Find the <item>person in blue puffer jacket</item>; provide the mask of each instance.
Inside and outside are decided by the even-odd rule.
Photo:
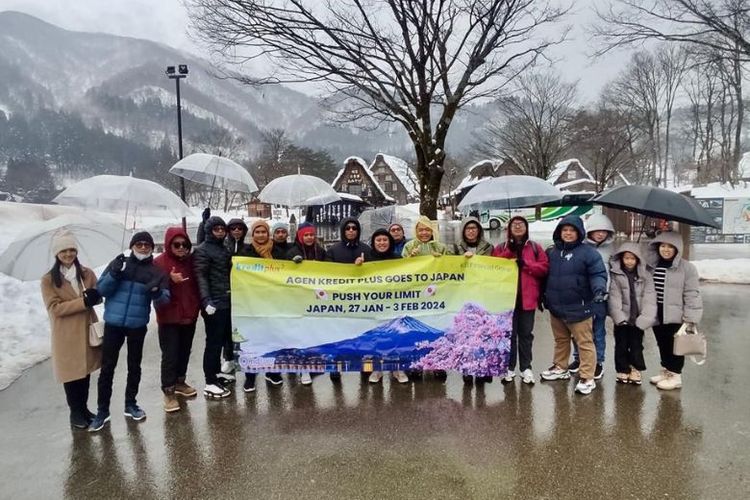
[[[594,247],[583,244],[586,235],[583,222],[579,216],[567,216],[561,220],[553,234],[554,245],[547,250],[549,261],[549,272],[544,293],[544,304],[550,312],[552,328],[555,342],[554,355],[554,364],[541,374],[544,380],[570,379],[568,368],[572,337],[578,345],[580,356],[579,382],[576,386],[576,392],[588,394],[595,388],[594,373],[597,360],[593,340],[593,304],[606,301],[608,274],[601,257]]]
[[[128,371],[125,395],[125,415],[137,421],[143,420],[147,415],[137,404],[136,399],[141,376],[141,362],[144,342],[151,311],[151,304],[158,305],[166,303],[170,300],[169,277],[159,268],[153,264],[154,240],[148,232],[139,232],[134,234],[130,242],[131,254],[127,257],[120,253],[108,266],[97,282],[97,288],[105,299],[104,310],[104,336],[102,346],[102,366],[98,381],[98,412],[88,429],[93,432],[100,430],[110,419],[110,404],[113,378],[121,347],[127,341],[127,363]]]

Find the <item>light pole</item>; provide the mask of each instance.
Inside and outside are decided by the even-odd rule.
[[[178,151],[180,161],[183,157],[182,130],[181,113],[180,80],[188,76],[188,66],[185,64],[181,64],[177,66],[177,72],[175,66],[167,66],[166,73],[169,79],[175,80],[176,86],[177,117],[178,133]],[[186,202],[185,183],[184,178],[180,176],[180,196],[183,202]],[[186,230],[186,218],[183,216],[182,221],[183,230]]]

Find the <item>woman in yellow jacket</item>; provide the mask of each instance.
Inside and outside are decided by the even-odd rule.
[[[72,234],[65,230],[53,236],[51,247],[55,260],[53,267],[41,280],[41,290],[50,321],[51,335],[51,352],[53,368],[57,381],[63,383],[70,412],[70,425],[78,429],[86,429],[95,415],[88,410],[87,403],[89,390],[90,374],[101,367],[101,348],[89,346],[89,325],[98,320],[92,306],[101,302],[101,296],[95,287],[97,280],[93,271],[81,265],[77,259],[78,245]]]

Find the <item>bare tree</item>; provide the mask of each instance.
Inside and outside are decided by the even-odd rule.
[[[565,39],[568,29],[558,30],[552,38],[540,37],[539,28],[560,20],[567,10],[551,0],[421,0],[329,0],[325,2],[298,0],[259,1],[247,0],[186,0],[195,32],[230,63],[241,64],[255,58],[265,58],[273,63],[274,71],[269,77],[252,79],[234,76],[249,83],[321,82],[326,85],[339,116],[362,126],[373,126],[386,120],[403,124],[414,147],[423,214],[435,218],[445,156],[445,141],[453,119],[460,108],[475,99],[496,96],[506,84],[540,57],[548,47]]]
[[[656,54],[657,63],[662,76],[664,97],[663,101],[663,111],[665,127],[664,134],[664,158],[662,164],[662,169],[659,176],[663,185],[667,184],[667,173],[669,166],[674,164],[671,157],[672,120],[675,102],[678,95],[683,77],[688,68],[689,52],[682,47],[666,45],[661,47]]]
[[[489,123],[479,139],[476,147],[479,152],[488,157],[501,158],[512,157],[523,174],[546,178],[552,166],[563,158],[567,148],[569,139],[568,134],[571,120],[575,113],[574,106],[577,84],[561,82],[559,75],[545,73],[533,73],[517,78],[517,93],[514,97],[498,100],[500,118]]]

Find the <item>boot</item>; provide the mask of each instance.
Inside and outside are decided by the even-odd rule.
[[[681,375],[679,374],[667,371],[665,378],[660,381],[656,384],[657,388],[663,390],[672,390],[676,389],[681,388]]]
[[[175,387],[169,387],[163,389],[164,395],[164,410],[168,413],[175,412],[180,410],[180,406],[178,401],[175,395]]]
[[[186,383],[184,377],[179,377],[177,381],[174,392],[179,395],[187,397],[191,397],[196,396],[197,392],[196,389]]]

